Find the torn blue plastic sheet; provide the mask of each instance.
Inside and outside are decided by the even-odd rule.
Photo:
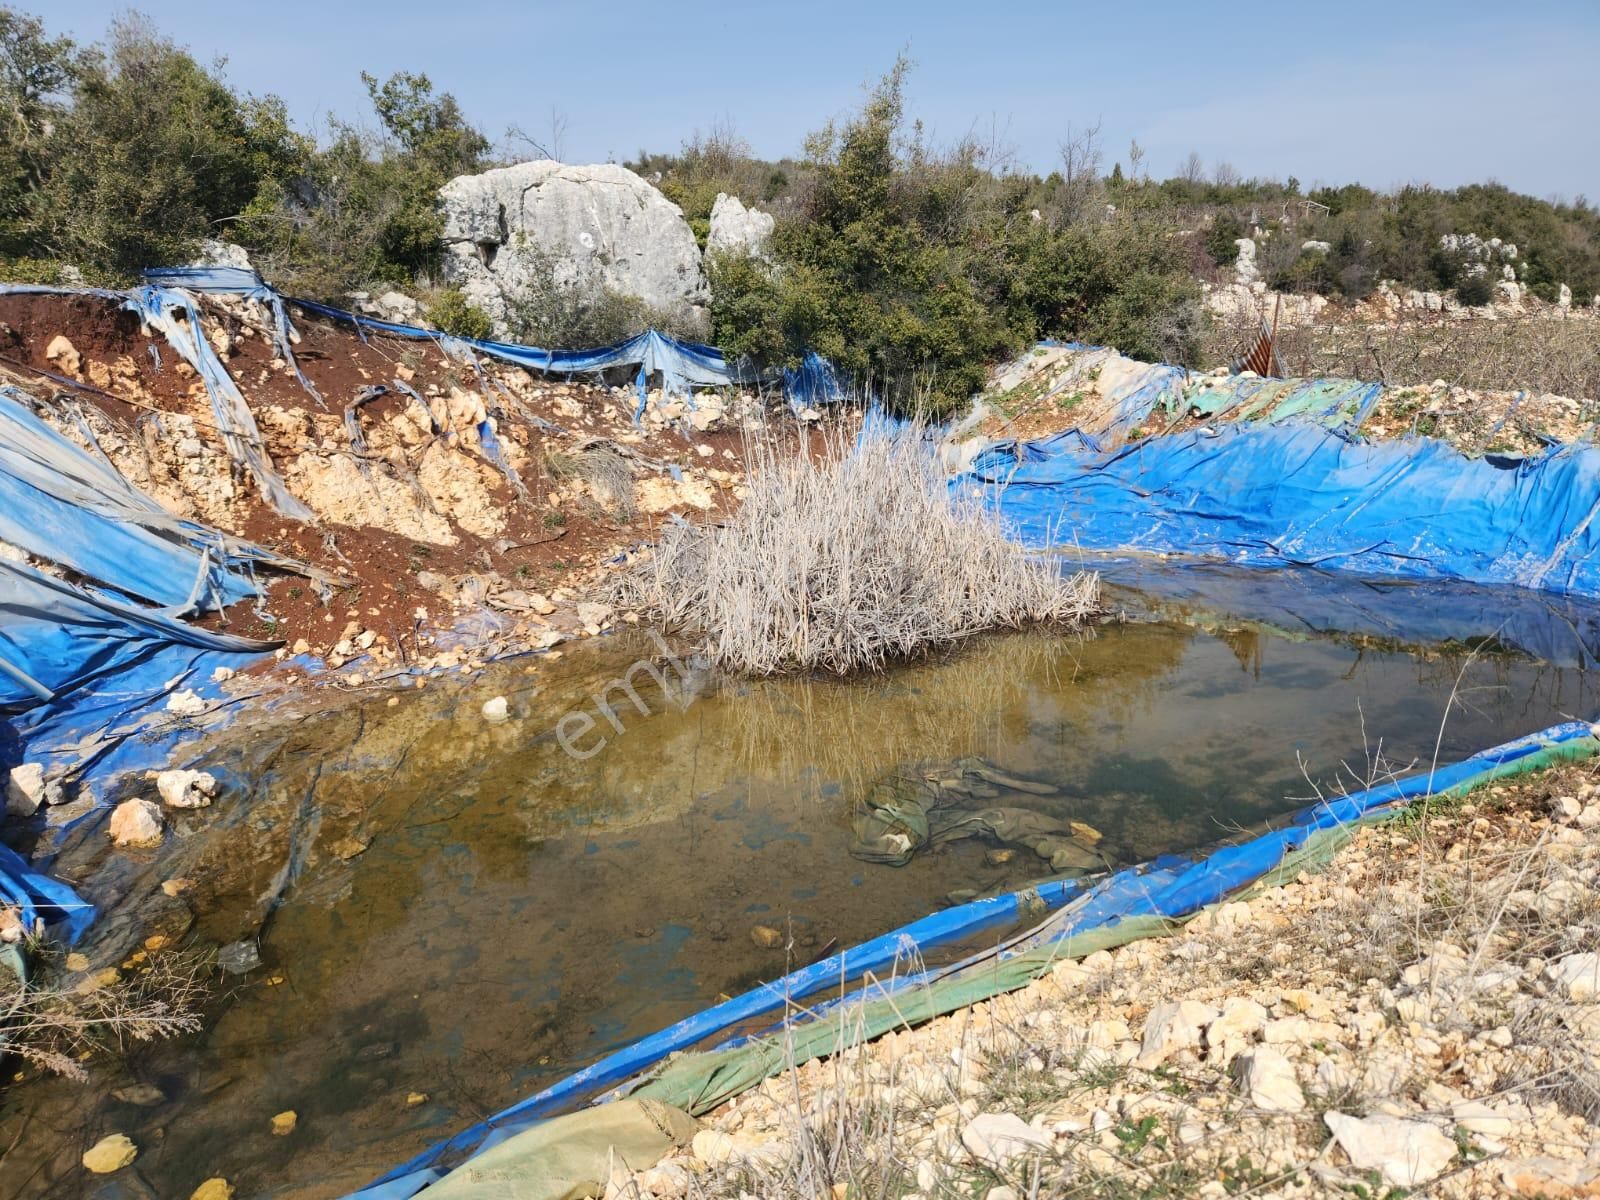
[[[1312,424],[1236,425],[1146,439],[1105,454],[1063,439],[1043,447],[995,448],[978,459],[971,477],[990,486],[1003,520],[1030,547],[1141,551],[1209,557],[1249,566],[1311,565],[1368,575],[1504,584],[1600,599],[1600,450],[1586,444],[1557,447],[1531,458],[1467,458],[1444,442],[1426,438],[1370,443],[1348,439]]]
[[[24,393],[0,386],[0,540],[70,568],[81,575],[131,597],[162,606],[174,615],[222,607],[258,593],[248,570],[251,548],[194,522],[172,516],[131,485],[111,465],[76,446],[35,415]]]
[[[702,1046],[733,1029],[781,1016],[792,1004],[870,972],[887,970],[916,952],[929,953],[1014,924],[1030,914],[1065,903],[1084,889],[1080,880],[1050,882],[1022,892],[978,900],[931,915],[710,1008],[620,1050],[432,1148],[380,1178],[372,1187],[355,1194],[363,1199],[409,1196],[438,1175],[430,1168],[483,1149],[550,1116],[571,1109],[605,1089],[629,1079],[673,1053]],[[403,1180],[410,1190],[386,1191],[373,1189]]]

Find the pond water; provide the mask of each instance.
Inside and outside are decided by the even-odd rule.
[[[427,1146],[623,1044],[730,994],[925,914],[956,895],[1018,886],[1051,870],[1036,854],[997,855],[983,839],[948,841],[898,868],[852,858],[854,806],[885,777],[974,757],[1053,790],[987,799],[1094,826],[1111,863],[1208,846],[1299,809],[1320,786],[1354,785],[1377,753],[1394,767],[1460,755],[1592,710],[1586,674],[1510,657],[1371,650],[1352,641],[1138,623],[1105,626],[1084,637],[1034,633],[981,639],[948,656],[853,685],[797,680],[719,686],[702,678],[683,706],[642,685],[643,714],[612,692],[622,732],[607,723],[594,698],[633,661],[662,657],[644,638],[618,637],[550,659],[503,663],[482,674],[239,730],[205,757],[232,785],[219,806],[180,817],[162,850],[144,856],[109,851],[99,830],[82,832],[58,863],[105,912],[85,950],[97,967],[118,961],[153,929],[212,946],[256,936],[264,966],[226,981],[204,1034],[133,1049],[125,1065],[97,1063],[87,1085],[43,1078],[9,1088],[0,1121],[0,1196],[83,1196],[79,1154],[105,1132],[127,1132],[142,1153],[105,1196],[185,1196],[208,1175],[226,1175],[244,1196],[339,1197]],[[291,1108],[300,1118],[290,1137],[271,1136],[270,1117]],[[782,930],[783,944],[763,949],[750,936],[755,924]],[[505,695],[511,719],[488,724],[479,707]],[[180,900],[159,887],[177,876],[198,881]],[[131,1103],[112,1094],[137,1082],[155,1087]],[[568,712],[590,714],[567,725],[573,757],[555,730]]]

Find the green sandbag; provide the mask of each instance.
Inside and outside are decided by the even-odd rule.
[[[425,1191],[429,1200],[577,1200],[602,1194],[613,1166],[646,1170],[672,1149],[689,1143],[699,1124],[682,1110],[655,1100],[629,1098],[545,1121],[477,1155]]]

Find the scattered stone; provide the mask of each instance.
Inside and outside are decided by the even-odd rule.
[[[1575,822],[1582,813],[1582,805],[1574,796],[1560,796],[1551,798],[1548,807],[1552,819],[1563,824],[1570,824]]]
[[[961,1142],[975,1159],[992,1166],[1003,1167],[1012,1159],[1022,1154],[1049,1150],[1053,1144],[1053,1135],[1031,1126],[1012,1113],[981,1113],[971,1119],[961,1132]]]
[[[131,799],[121,803],[114,809],[109,822],[109,833],[115,845],[130,847],[146,847],[160,844],[162,839],[163,822],[160,808],[150,801],[142,799]]]
[[[27,930],[21,918],[20,910],[14,906],[4,905],[0,907],[0,943],[14,945],[21,942],[27,934]]]
[[[784,943],[784,937],[782,932],[772,927],[758,924],[752,927],[750,934],[751,940],[759,947],[766,949],[776,948]]]
[[[1296,1078],[1293,1066],[1283,1052],[1269,1046],[1261,1046],[1240,1058],[1243,1085],[1252,1104],[1257,1108],[1267,1112],[1301,1112],[1306,1106],[1306,1100]]]
[[[193,689],[183,689],[170,696],[166,705],[167,710],[177,716],[196,716],[206,712],[207,704]]]
[[[111,1090],[111,1095],[121,1102],[141,1107],[152,1107],[165,1103],[166,1097],[159,1087],[146,1083],[135,1083]]]
[[[82,1155],[82,1164],[90,1172],[96,1174],[111,1174],[129,1165],[137,1158],[138,1150],[134,1143],[124,1134],[118,1133],[104,1136]]]
[[[157,789],[163,800],[170,808],[196,808],[209,806],[217,795],[219,786],[215,777],[208,772],[189,770],[167,770],[159,773],[156,778]]]
[[[508,719],[508,702],[504,696],[497,696],[483,703],[481,710],[482,716],[491,723],[502,723]]]
[[[47,344],[45,351],[46,361],[51,362],[59,373],[76,378],[81,378],[82,357],[71,341],[63,334],[57,334]]]
[[[370,840],[352,836],[345,836],[334,841],[330,847],[330,852],[342,862],[349,862],[367,851],[370,845]]]
[[[1392,1186],[1411,1188],[1430,1181],[1440,1174],[1457,1155],[1456,1143],[1432,1124],[1382,1115],[1359,1118],[1334,1111],[1324,1114],[1324,1121],[1354,1166],[1360,1170],[1378,1170]]]
[[[46,791],[42,765],[35,763],[25,763],[9,769],[5,792],[6,811],[9,815],[26,818],[31,817],[46,800]]]
[[[162,892],[168,896],[176,898],[192,890],[193,881],[187,878],[177,877],[163,881],[161,885]]]
[[[271,1117],[271,1132],[273,1136],[283,1137],[289,1135],[296,1129],[298,1121],[297,1111],[287,1110]]]
[[[1220,1015],[1216,1009],[1192,999],[1156,1005],[1148,1014],[1140,1053],[1135,1065],[1144,1070],[1151,1070],[1179,1052],[1196,1048],[1200,1045],[1204,1028]]]
[[[190,1200],[233,1200],[235,1193],[233,1186],[223,1177],[213,1177],[200,1184],[191,1195]]]
[[[1499,1169],[1500,1182],[1511,1192],[1519,1196],[1537,1197],[1541,1200],[1566,1200],[1570,1198],[1600,1196],[1600,1169],[1578,1162],[1545,1156],[1509,1160]]]
[[[217,962],[219,969],[230,975],[242,975],[261,966],[261,959],[257,943],[252,939],[244,939],[223,947],[218,951]]]
[[[1590,1002],[1600,998],[1600,952],[1582,952],[1565,956],[1547,965],[1544,970],[1545,976],[1562,989],[1567,998],[1576,1003]]]
[[[1205,1038],[1209,1058],[1225,1065],[1249,1046],[1254,1035],[1264,1027],[1268,1018],[1268,1010],[1256,1001],[1243,997],[1230,997],[1223,1002],[1221,1014],[1205,1028]]]

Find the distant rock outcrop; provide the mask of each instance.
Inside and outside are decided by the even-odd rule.
[[[488,312],[503,333],[508,304],[541,278],[581,288],[605,288],[636,298],[691,325],[704,323],[707,294],[698,244],[680,208],[635,173],[615,164],[576,166],[542,159],[453,179],[440,190],[446,248],[445,277],[460,287],[469,301]]]
[[[708,255],[719,253],[744,253],[765,257],[769,241],[775,226],[775,220],[772,215],[752,207],[747,207],[738,197],[719,192],[711,210],[706,250]]]

